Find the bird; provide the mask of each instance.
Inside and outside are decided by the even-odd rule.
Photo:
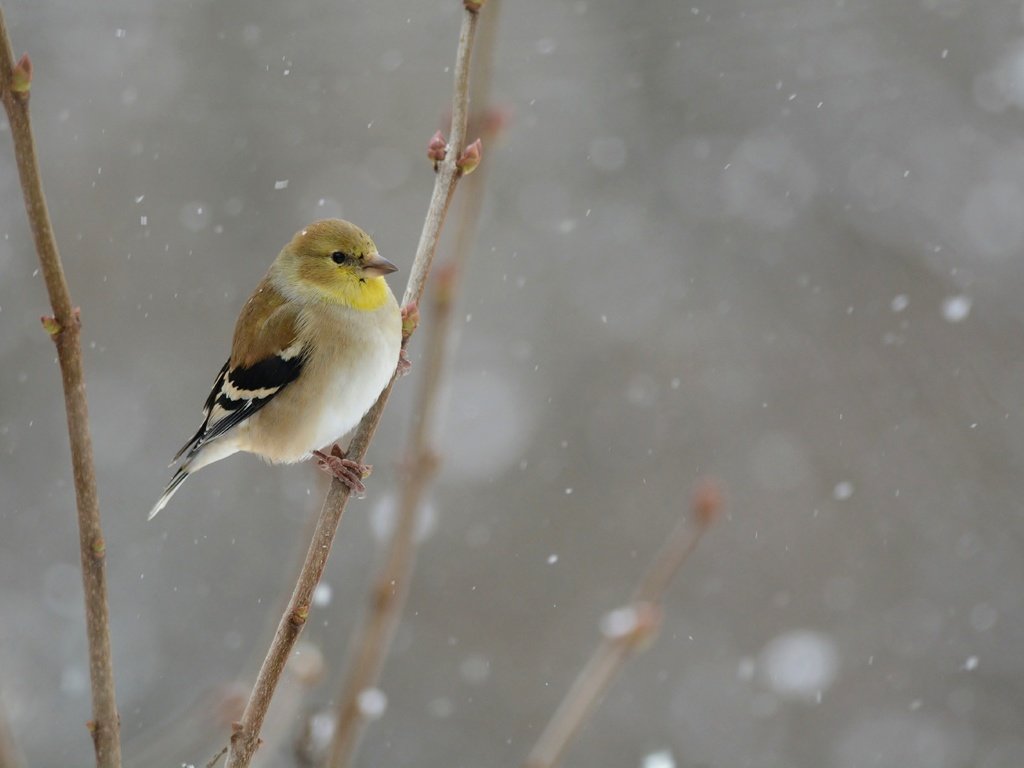
[[[321,450],[350,431],[370,408],[395,374],[408,365],[402,352],[403,313],[384,277],[398,268],[380,255],[370,236],[350,222],[339,219],[318,220],[296,233],[280,252],[241,311],[235,326],[230,357],[220,370],[204,406],[202,424],[175,456],[170,466],[180,463],[148,517],[152,521],[189,476],[210,464],[242,451],[255,454],[272,463],[293,463],[315,457],[319,466],[361,494],[365,489],[362,480],[371,468],[348,459],[337,444],[327,452]]]

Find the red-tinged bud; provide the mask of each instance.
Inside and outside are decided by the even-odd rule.
[[[434,164],[436,171],[438,163],[444,160],[447,154],[447,141],[439,129],[431,139],[428,145],[428,151],[427,156]]]
[[[482,155],[482,144],[479,138],[468,146],[455,164],[463,176],[468,175],[473,172],[480,163]]]
[[[15,93],[25,94],[29,92],[31,86],[32,72],[32,64],[29,56],[26,52],[19,60],[12,70],[12,77],[11,90]]]
[[[403,339],[408,339],[417,328],[420,320],[420,315],[417,301],[413,301],[401,309]]]
[[[467,10],[471,12],[476,13],[480,11],[484,4],[485,4],[486,0],[464,0],[464,5]]]
[[[698,486],[693,496],[692,503],[692,509],[698,525],[705,528],[714,523],[721,511],[723,500],[721,489],[713,480],[705,479]]]

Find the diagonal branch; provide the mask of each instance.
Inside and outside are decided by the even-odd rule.
[[[525,761],[524,768],[553,768],[583,724],[593,712],[605,691],[629,659],[649,646],[661,624],[663,599],[672,580],[717,516],[721,506],[721,497],[715,485],[707,483],[697,490],[692,504],[693,522],[682,519],[657,554],[635,590],[630,604],[606,614],[601,623],[603,639],[582,669]]]
[[[350,640],[350,654],[326,765],[330,768],[344,768],[351,764],[358,748],[360,738],[369,718],[360,703],[362,692],[376,687],[402,614],[416,560],[416,526],[424,497],[440,465],[434,445],[445,368],[450,354],[452,315],[462,273],[473,249],[483,199],[487,165],[464,183],[454,249],[450,260],[438,269],[434,280],[432,310],[422,362],[421,383],[414,408],[395,522],[384,559],[371,587],[365,616]],[[473,110],[468,123],[488,142],[498,134],[499,120],[488,119],[492,66],[500,1],[491,0],[486,17],[481,21],[476,49],[471,99]]]
[[[118,721],[111,654],[105,568],[105,545],[101,528],[81,355],[79,312],[73,307],[48,212],[37,161],[29,111],[29,94],[31,82],[31,63],[27,55],[14,63],[3,14],[0,10],[0,97],[7,113],[15,148],[15,155],[28,218],[54,315],[43,319],[43,325],[55,342],[62,378],[76,497],[88,640],[93,718],[89,724],[94,743],[97,765],[101,768],[118,768],[121,763]]]
[[[240,721],[234,729],[226,768],[246,768],[259,745],[259,734],[278,681],[293,647],[308,617],[313,591],[320,580],[342,515],[350,495],[349,488],[335,479],[325,500],[295,588],[278,626]],[[469,64],[481,2],[465,0],[455,67],[451,138],[445,159],[439,162],[433,192],[402,303],[406,308],[415,305],[422,296],[444,221],[457,183],[463,172],[460,166],[465,145],[468,102]],[[348,458],[362,463],[381,418],[395,381],[394,377],[362,420],[348,447]],[[404,345],[415,328],[408,328]]]

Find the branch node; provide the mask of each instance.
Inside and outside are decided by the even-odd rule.
[[[714,523],[720,514],[723,504],[723,496],[720,488],[714,480],[704,479],[698,487],[694,494],[691,504],[695,519],[700,527],[707,528]]]
[[[62,333],[63,329],[54,315],[45,315],[40,318],[43,329],[54,339]]]
[[[27,52],[18,61],[12,69],[10,88],[13,94],[23,99],[27,98],[31,87],[32,71],[32,67],[31,60]]]
[[[467,147],[457,161],[456,166],[462,176],[466,176],[473,172],[480,163],[482,155],[482,143],[479,138]]]
[[[402,324],[402,330],[403,344],[416,330],[420,321],[420,315],[417,301],[413,301],[401,308]]]
[[[448,145],[447,140],[439,129],[433,136],[428,144],[428,149],[427,156],[433,163],[435,172],[437,172],[440,163],[446,158]]]

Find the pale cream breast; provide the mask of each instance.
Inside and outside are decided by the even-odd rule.
[[[314,351],[304,364],[300,377],[244,424],[239,435],[240,449],[260,454],[272,461],[288,463],[303,460],[314,450],[328,446],[353,428],[374,403],[392,376],[397,364],[401,340],[401,315],[395,298],[389,294],[387,302],[377,310],[362,311],[340,306],[322,305],[303,310],[299,334],[310,343]]]

